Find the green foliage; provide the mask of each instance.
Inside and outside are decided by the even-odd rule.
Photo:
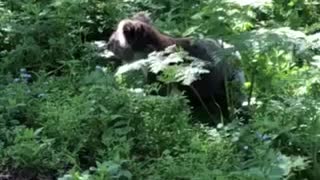
[[[140,70],[144,71],[146,69],[149,73],[149,68],[151,73],[157,74],[162,73],[157,78],[162,82],[166,84],[170,84],[179,83],[185,85],[191,85],[191,83],[199,79],[201,74],[210,73],[206,68],[208,63],[206,63],[188,55],[188,53],[182,50],[178,51],[175,46],[170,46],[163,51],[151,53],[147,59],[142,59],[119,67],[116,75],[121,75],[128,72],[136,70]]]
[[[110,24],[115,22],[115,17],[118,17],[117,11],[119,7],[116,1],[109,2],[95,1],[86,1],[53,0],[46,3],[27,1],[10,1],[2,5],[11,9],[2,9],[0,32],[0,40],[4,42],[1,46],[1,52],[4,56],[0,60],[1,71],[9,72],[13,72],[22,67],[35,70],[42,69],[51,70],[61,66],[64,67],[71,63],[74,65],[81,64],[79,57],[83,48],[83,43],[88,39],[94,39],[96,35],[104,36],[106,31],[110,31],[112,27],[105,25]]]
[[[319,2],[315,0],[307,1],[309,0],[281,0],[279,1],[273,1],[274,9],[273,11],[275,19],[279,21],[283,22],[291,27],[297,28],[300,27],[304,27],[312,25],[313,23],[317,23],[320,16],[319,6],[320,6]]]
[[[15,170],[16,168],[29,169],[40,173],[64,167],[80,167],[90,165],[97,159],[112,160],[117,157],[122,159],[135,158],[159,157],[167,147],[176,146],[178,150],[189,137],[188,112],[184,100],[180,97],[153,97],[132,94],[129,90],[118,88],[112,77],[106,79],[104,73],[100,71],[95,71],[90,74],[80,77],[81,81],[76,87],[72,88],[66,84],[73,83],[72,78],[63,78],[45,79],[29,86],[23,82],[17,84],[13,87],[9,85],[2,90],[8,95],[1,97],[2,107],[1,116],[2,128],[1,145],[6,148],[1,150],[2,164]],[[27,126],[36,128],[38,130],[28,129]],[[171,138],[179,135],[180,138],[176,139]]]
[[[320,109],[319,34],[319,2],[315,0],[278,0],[266,5],[242,4],[236,1],[220,1],[208,0],[202,1],[180,0],[174,1],[138,0],[134,1],[116,0],[107,1],[97,0],[53,0],[47,1],[12,0],[0,2],[0,176],[15,179],[93,179],[101,180],[110,179],[237,179],[241,180],[254,179],[320,179],[319,152]],[[141,10],[149,11],[156,27],[164,32],[178,36],[217,37],[233,43],[242,55],[241,64],[246,72],[249,109],[252,111],[252,117],[246,125],[239,124],[237,120],[225,126],[209,127],[199,124],[192,123],[195,118],[191,113],[185,98],[175,93],[162,97],[149,94],[158,86],[144,86],[143,75],[135,73],[126,73],[125,77],[114,77],[114,64],[98,56],[98,51],[92,44],[91,40],[103,40],[107,39],[117,21]],[[163,71],[160,80],[168,84],[175,82],[183,82],[187,84],[198,78],[199,74],[206,73],[202,65],[197,63],[190,65],[184,61],[198,62],[179,51],[170,55],[160,52],[151,54],[148,59],[154,61],[141,60],[118,70],[118,72],[150,67],[153,72]]]

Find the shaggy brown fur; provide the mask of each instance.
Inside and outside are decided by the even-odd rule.
[[[174,38],[161,33],[151,25],[151,21],[149,17],[148,17],[142,13],[138,13],[130,19],[125,19],[119,22],[116,30],[111,36],[108,42],[108,49],[112,51],[117,56],[121,59],[128,60],[132,59],[134,57],[134,53],[140,52],[149,53],[156,50],[163,50],[167,47],[171,45],[176,44],[183,47],[185,46],[189,46],[191,42],[191,39],[183,38]]]

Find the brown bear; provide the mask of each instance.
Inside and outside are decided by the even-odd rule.
[[[107,49],[113,52],[116,56],[124,61],[124,63],[131,62],[137,59],[137,55],[140,58],[145,58],[150,53],[154,51],[160,51],[171,45],[175,45],[179,46],[189,53],[189,55],[210,63],[212,64],[209,68],[210,73],[202,75],[201,79],[192,83],[192,88],[181,85],[180,89],[184,91],[191,104],[194,108],[204,107],[211,117],[218,119],[230,117],[230,107],[232,106],[233,110],[240,107],[245,98],[242,88],[245,80],[244,73],[239,66],[240,59],[233,47],[225,47],[226,43],[217,40],[207,39],[179,38],[171,37],[160,32],[150,23],[152,23],[149,17],[143,13],[138,13],[131,18],[122,20],[118,24],[116,29],[111,36],[107,44]]]

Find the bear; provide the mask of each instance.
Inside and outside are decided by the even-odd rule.
[[[129,63],[139,59],[147,57],[150,52],[157,51],[161,51],[172,45],[180,47],[191,56],[212,64],[208,67],[209,73],[201,75],[200,79],[192,83],[190,87],[181,85],[179,89],[184,92],[191,105],[194,109],[203,108],[207,111],[210,117],[214,119],[214,122],[218,122],[224,119],[230,119],[236,109],[241,109],[242,105],[246,98],[243,88],[245,81],[245,76],[244,72],[240,67],[240,58],[239,53],[235,51],[234,47],[219,40],[210,39],[180,38],[172,37],[160,32],[152,23],[151,19],[145,13],[141,12],[136,14],[131,18],[121,20],[117,25],[116,29],[111,35],[107,44],[107,49],[111,51],[120,59],[125,63]],[[154,75],[150,75],[151,82],[157,81]]]

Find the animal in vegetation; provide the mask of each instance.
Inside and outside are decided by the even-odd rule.
[[[242,88],[245,80],[244,73],[239,66],[239,58],[231,46],[227,47],[222,41],[210,39],[176,38],[163,34],[153,26],[150,18],[143,13],[139,13],[130,18],[121,20],[118,24],[116,29],[111,36],[107,44],[107,49],[113,52],[118,58],[123,60],[124,63],[128,63],[139,59],[147,57],[148,54],[154,51],[159,51],[163,50],[167,47],[173,45],[179,46],[189,53],[189,55],[210,63],[212,65],[208,68],[211,73],[203,74],[200,79],[192,83],[190,87],[182,86],[179,88],[184,91],[192,106],[196,109],[200,107],[204,108],[212,117],[220,119],[221,117],[228,118],[230,117],[230,108],[232,106],[234,110],[240,107],[245,98]],[[152,82],[157,79],[152,78]]]

